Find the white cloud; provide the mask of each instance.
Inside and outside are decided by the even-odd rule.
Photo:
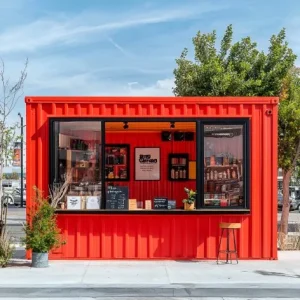
[[[140,84],[137,82],[125,82],[114,80],[99,80],[98,77],[91,73],[83,73],[75,75],[51,77],[48,81],[47,78],[36,78],[28,83],[25,91],[27,95],[75,95],[98,96],[123,96],[173,96],[172,89],[174,86],[174,80],[169,78],[158,80],[156,82],[148,84]]]
[[[99,12],[89,12],[74,16],[63,16],[39,19],[29,24],[21,24],[0,33],[0,53],[24,51],[28,52],[37,50],[40,48],[58,44],[65,44],[85,42],[88,40],[92,40],[104,38],[106,34],[115,31],[150,24],[155,24],[197,17],[202,14],[208,12],[221,9],[220,6],[202,3],[201,6],[184,6],[171,9],[164,9],[148,11],[135,11],[130,14],[124,15],[120,15],[114,14],[110,16],[105,15]]]
[[[153,85],[147,85],[149,86],[134,84],[136,85],[129,85],[129,94],[127,95],[134,96],[174,96],[172,89],[174,86],[174,79],[166,78],[168,79],[159,80]]]

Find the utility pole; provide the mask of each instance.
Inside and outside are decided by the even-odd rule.
[[[24,180],[23,157],[23,118],[21,114],[22,113],[18,113],[19,118],[20,116],[21,122],[21,208],[23,208],[23,202],[24,192],[23,188]]]

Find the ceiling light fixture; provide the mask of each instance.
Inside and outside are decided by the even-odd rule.
[[[128,129],[129,128],[128,123],[129,122],[122,122],[124,123],[123,127],[124,129]]]

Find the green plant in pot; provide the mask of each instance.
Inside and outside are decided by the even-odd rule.
[[[38,268],[48,267],[48,254],[50,250],[59,247],[66,243],[61,238],[60,231],[57,225],[56,215],[55,212],[55,208],[49,203],[49,199],[44,197],[43,196],[41,191],[35,188],[35,195],[33,198],[33,202],[29,214],[29,218],[30,222],[24,224],[24,230],[26,235],[22,242],[26,245],[26,250],[32,250],[32,267],[40,267]]]
[[[187,198],[185,199],[183,199],[184,207],[185,210],[194,210],[195,208],[195,204],[197,192],[192,190],[185,187],[184,190],[187,194]]]

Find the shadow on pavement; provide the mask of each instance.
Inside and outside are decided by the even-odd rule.
[[[266,276],[274,276],[294,278],[299,278],[300,280],[300,275],[294,274],[296,275],[283,273],[278,272],[274,272],[259,270],[253,272],[255,272],[255,273]]]
[[[26,253],[24,248],[17,248],[14,253],[13,258],[14,259],[25,259],[25,257]]]

